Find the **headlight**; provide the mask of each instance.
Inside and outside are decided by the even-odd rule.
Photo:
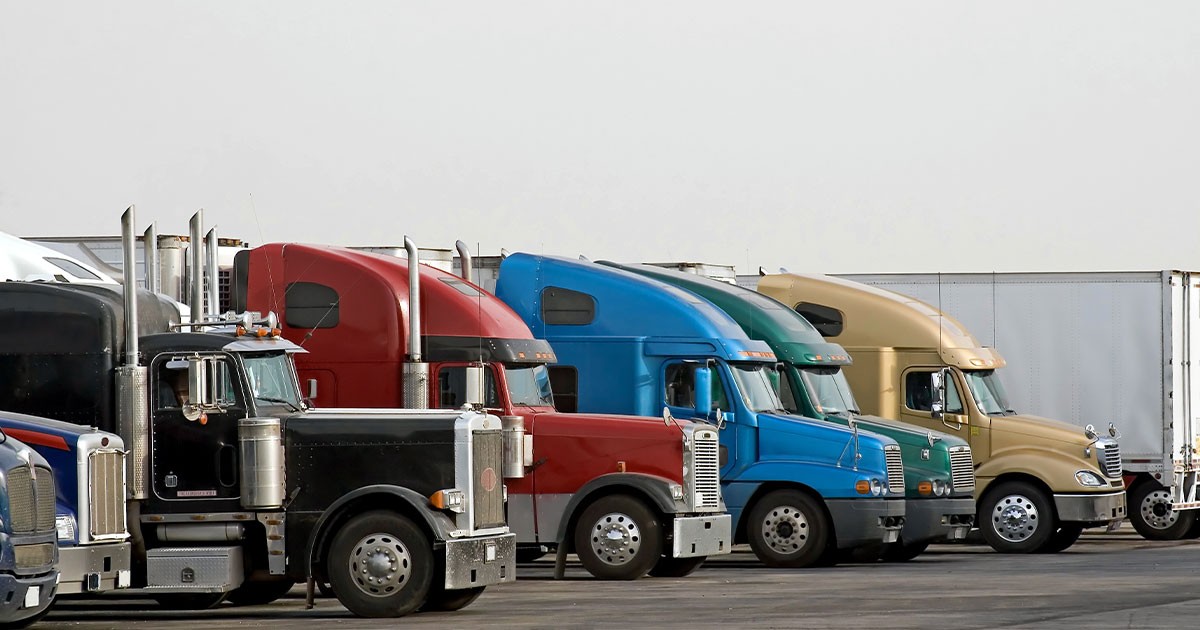
[[[671,493],[673,500],[678,501],[682,501],[684,497],[684,491],[683,486],[679,484],[671,483],[669,485]]]
[[[886,488],[879,479],[874,479],[874,478],[870,480],[871,488],[871,494],[874,496],[880,496],[886,492]]]
[[[1075,477],[1082,486],[1089,487],[1101,487],[1106,485],[1103,479],[1094,473],[1086,470],[1080,470],[1075,475]]]
[[[57,539],[60,541],[75,542],[76,521],[72,515],[64,514],[56,515],[56,521]]]
[[[942,497],[949,494],[950,488],[948,484],[939,479],[934,479],[932,482],[932,486],[933,494],[938,497]]]

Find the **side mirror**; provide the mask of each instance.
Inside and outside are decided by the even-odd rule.
[[[931,373],[931,390],[933,398],[931,404],[931,414],[934,419],[943,419],[946,399],[946,380],[949,375],[947,370],[943,370]]]
[[[212,398],[213,394],[209,387],[210,378],[209,363],[200,357],[188,358],[188,395],[187,402],[181,406],[186,419],[193,421],[202,417],[202,409],[213,404]]]
[[[696,413],[701,417],[707,418],[711,411],[712,403],[712,371],[706,366],[697,366],[694,372],[694,400]]]
[[[784,363],[776,363],[774,369],[770,370],[767,370],[767,375],[773,389],[777,395],[780,393],[781,383],[781,373],[784,368]]]

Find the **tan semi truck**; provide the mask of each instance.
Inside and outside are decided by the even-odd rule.
[[[1007,405],[1007,397],[995,372],[1006,364],[996,349],[982,346],[960,323],[924,302],[885,290],[829,276],[786,274],[764,275],[756,289],[787,304],[808,318],[826,338],[842,345],[853,357],[853,365],[843,368],[864,412],[954,434],[967,438],[975,458],[977,514],[976,522],[987,542],[1000,553],[1057,552],[1071,546],[1085,528],[1103,526],[1116,527],[1127,514],[1117,430],[1110,425],[1103,438],[1093,429],[1015,412]]]

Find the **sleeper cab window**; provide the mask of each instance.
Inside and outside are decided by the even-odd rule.
[[[285,322],[287,326],[300,329],[332,328],[338,325],[340,312],[339,296],[333,288],[321,284],[308,282],[295,282],[287,285],[285,296]]]
[[[844,315],[842,311],[831,307],[812,303],[802,302],[795,305],[794,310],[806,318],[818,331],[824,337],[836,337],[842,333],[844,325]]]
[[[549,325],[586,325],[592,323],[595,317],[596,301],[592,295],[559,287],[547,287],[541,292],[542,301],[541,308],[543,321]]]

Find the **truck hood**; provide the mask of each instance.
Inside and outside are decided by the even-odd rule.
[[[854,433],[851,429],[824,421],[799,416],[781,415],[761,413],[758,417],[758,425],[760,452],[764,458],[790,458],[848,467],[854,466]],[[858,448],[863,457],[857,464],[861,468],[877,471],[886,471],[884,447],[898,444],[894,439],[868,431],[860,426],[858,433]]]
[[[535,428],[535,436],[585,437],[599,437],[610,438],[617,436],[646,439],[669,439],[675,442],[681,441],[681,427],[691,424],[690,420],[678,419],[679,426],[672,424],[668,425],[661,417],[653,417],[610,414],[549,412],[523,414]]]
[[[855,418],[858,422],[860,429],[872,430],[876,427],[885,429],[887,435],[903,445],[910,446],[916,446],[944,451],[951,447],[968,445],[968,441],[948,433],[929,430],[899,421],[872,415],[856,415]],[[934,444],[930,447],[929,440],[930,433],[934,438]]]
[[[1015,436],[1021,436],[1028,441],[1039,442],[1049,445],[1067,445],[1083,447],[1092,442],[1085,434],[1081,427],[1058,420],[1023,414],[1006,416],[990,416],[994,441],[999,434],[1009,434]]]

